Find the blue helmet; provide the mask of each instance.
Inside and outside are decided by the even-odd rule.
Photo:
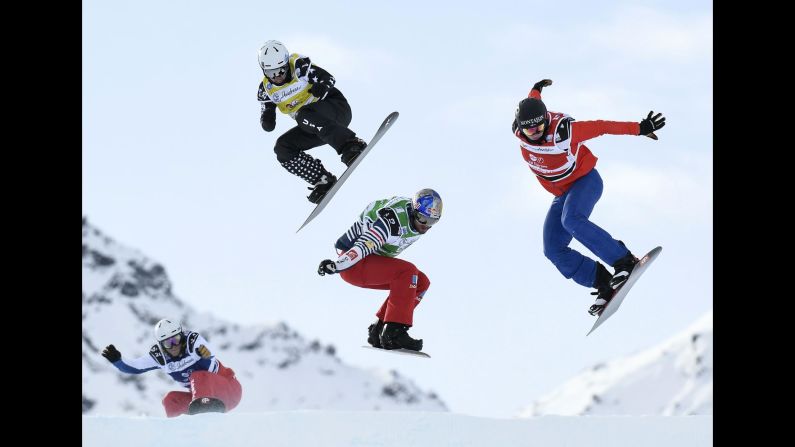
[[[421,224],[430,226],[436,224],[441,217],[443,206],[442,200],[439,194],[434,189],[426,188],[417,192],[412,199],[412,207],[414,211],[414,218],[418,220]]]

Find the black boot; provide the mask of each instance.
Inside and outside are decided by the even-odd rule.
[[[411,338],[406,331],[411,327],[404,324],[392,322],[386,322],[380,336],[381,348],[389,350],[402,348],[417,351],[421,351],[424,341]]]
[[[588,311],[590,315],[600,315],[604,308],[611,299],[615,293],[615,291],[610,285],[613,276],[601,263],[597,262],[596,265],[596,275],[593,287],[597,289],[597,292],[590,293],[597,296],[595,303],[591,305]]]
[[[355,137],[347,142],[341,151],[341,160],[346,166],[350,166],[363,151],[367,146],[365,141],[357,137]]]
[[[321,201],[326,194],[337,181],[337,177],[327,171],[321,177],[319,181],[314,186],[309,188],[312,192],[307,197],[310,202],[317,204]]]
[[[610,281],[610,287],[617,290],[628,278],[639,261],[631,252],[618,260],[613,265],[615,272]]]
[[[376,348],[382,348],[379,335],[383,329],[384,323],[383,321],[379,319],[368,327],[368,338],[367,340],[370,345]]]
[[[189,404],[188,411],[189,416],[201,413],[214,412],[224,413],[226,410],[225,404],[219,399],[208,397],[196,398]]]

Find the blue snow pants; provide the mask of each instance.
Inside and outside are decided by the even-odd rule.
[[[544,255],[551,261],[564,277],[573,279],[577,283],[586,287],[593,287],[596,274],[596,261],[568,247],[573,237],[609,266],[629,253],[628,249],[617,241],[611,235],[588,219],[596,203],[600,198],[603,191],[603,182],[596,169],[592,169],[589,173],[577,180],[563,195],[555,197],[546,216],[543,229],[543,245]]]

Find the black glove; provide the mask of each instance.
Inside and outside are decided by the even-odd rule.
[[[534,84],[533,89],[537,90],[540,92],[542,91],[543,87],[552,85],[552,80],[548,79],[544,79]]]
[[[318,273],[321,277],[327,274],[332,274],[336,273],[336,266],[334,262],[328,259],[321,261],[321,262],[318,268]]]
[[[643,135],[656,140],[658,138],[652,132],[661,128],[665,125],[665,119],[660,112],[652,117],[653,111],[650,111],[647,117],[640,122],[640,130],[639,135]]]
[[[115,362],[121,359],[121,353],[111,344],[106,347],[102,352],[101,355],[107,359],[111,363]]]
[[[311,84],[309,91],[312,95],[320,99],[323,99],[330,89],[330,85],[324,82],[320,83]]]
[[[275,129],[276,119],[275,111],[275,107],[269,107],[261,112],[261,119],[260,117],[261,126],[265,132],[270,132]]]

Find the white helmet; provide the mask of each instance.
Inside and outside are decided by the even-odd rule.
[[[285,46],[281,42],[274,40],[269,40],[262,45],[258,52],[258,62],[265,75],[270,78],[276,77],[282,69],[286,70],[289,60],[290,54]]]
[[[155,338],[159,343],[178,334],[182,334],[182,327],[179,322],[167,319],[161,319],[154,327],[154,332]]]

